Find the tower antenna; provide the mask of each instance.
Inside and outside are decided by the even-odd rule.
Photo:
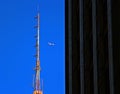
[[[33,94],[43,94],[41,87],[40,78],[41,78],[40,75],[41,70],[40,67],[41,69],[40,64],[40,18],[39,5],[37,7],[37,12],[38,12],[36,17],[35,17],[37,20],[37,26],[35,26],[37,29],[36,42],[36,47],[35,45],[36,49],[36,61],[35,74],[35,85]]]

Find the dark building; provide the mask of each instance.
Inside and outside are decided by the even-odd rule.
[[[66,27],[65,34],[65,45],[66,53],[65,51],[66,57],[66,94],[120,94],[120,0],[65,0],[65,23]]]

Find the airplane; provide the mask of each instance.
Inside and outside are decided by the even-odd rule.
[[[50,46],[54,46],[56,44],[52,42],[48,42],[49,47]]]

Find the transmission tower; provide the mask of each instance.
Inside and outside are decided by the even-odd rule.
[[[36,46],[35,44],[36,49],[36,53],[35,58],[36,56],[36,63],[35,72],[35,76],[34,79],[35,77],[34,82],[34,89],[33,94],[43,94],[43,92],[42,87],[40,81],[41,83],[41,75],[40,77],[41,72],[40,61],[40,44],[39,39],[40,35],[39,37],[40,31],[40,14],[38,10],[37,16],[35,18],[37,21],[37,26],[34,27],[37,29],[37,35],[35,36],[36,40]]]

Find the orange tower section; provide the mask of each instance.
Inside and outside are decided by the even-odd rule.
[[[36,49],[36,56],[35,54],[36,58],[36,63],[35,72],[35,76],[34,83],[35,81],[34,86],[34,90],[33,94],[43,94],[42,85],[41,87],[40,79],[41,81],[40,77],[41,79],[40,74],[40,70],[41,72],[40,65],[40,57],[39,52],[40,54],[40,47],[39,49],[40,45],[39,40],[40,26],[40,13],[38,12],[37,16],[34,18],[37,19],[37,26],[35,26],[37,29],[37,35],[35,36],[36,40],[36,47],[35,45]]]

